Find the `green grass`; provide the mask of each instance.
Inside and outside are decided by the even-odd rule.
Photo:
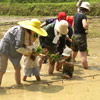
[[[76,2],[72,2],[70,3],[14,3],[10,5],[11,4],[4,3],[0,3],[0,15],[8,15],[23,16],[56,16],[60,11],[64,11],[65,12],[69,15],[73,15],[75,14],[77,10],[76,6]],[[91,6],[91,10],[89,14],[89,16],[100,16],[100,3],[93,3],[92,1]]]
[[[0,2],[2,2],[5,3],[3,2],[7,3],[10,1],[8,0],[0,0]]]
[[[82,0],[85,1],[92,3],[93,1],[93,3],[100,2],[100,0]],[[2,3],[6,2],[4,3],[9,3],[10,0],[0,0],[0,2],[4,2]],[[70,2],[70,0],[66,0],[66,2],[67,2],[72,3],[72,1]],[[45,2],[46,1],[47,3],[47,0],[43,0],[42,2]],[[16,3],[14,2],[18,0],[13,0],[13,3]],[[77,0],[72,0],[74,1],[73,2],[77,2]],[[48,0],[49,3],[50,0]],[[27,1],[28,0],[26,0],[26,1]],[[37,1],[36,0],[36,2],[37,2]]]

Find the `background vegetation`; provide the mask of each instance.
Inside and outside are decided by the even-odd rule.
[[[13,15],[17,17],[17,16],[19,17],[20,16],[24,16],[22,17],[28,16],[28,18],[32,16],[32,17],[34,16],[35,17],[40,16],[40,20],[42,20],[46,18],[51,16],[57,16],[57,14],[61,11],[63,11],[67,13],[67,15],[73,16],[76,12],[77,8],[76,7],[77,0],[17,0],[13,0],[13,3],[12,0],[0,0],[0,16],[4,15],[3,16],[3,18],[5,14],[6,15],[5,17],[9,16],[10,14],[12,18],[12,14]],[[89,20],[89,32],[88,37],[100,37],[100,23],[99,25],[100,19],[100,0],[82,0],[85,1],[89,1],[91,5],[91,10],[88,17],[89,18],[88,22]],[[97,16],[98,17],[93,17],[93,16]],[[5,23],[8,24],[5,21],[4,26],[5,24]],[[57,2],[58,2],[59,1],[59,3],[54,3]],[[14,23],[13,22],[10,22],[10,23]],[[8,20],[10,19],[8,18],[7,18]],[[16,23],[18,22],[14,22],[15,23]],[[49,3],[46,3],[47,2]],[[53,3],[50,3],[51,2]]]
[[[65,12],[69,15],[74,15],[76,13],[77,7],[76,9],[76,4],[78,0],[0,0],[0,15],[9,15],[24,16],[56,16],[60,11],[64,11]],[[82,0],[85,1],[89,1],[91,5],[91,10],[89,14],[89,16],[100,16],[100,0]],[[56,3],[57,2],[59,3]]]
[[[5,3],[0,3],[0,15],[9,15],[24,16],[56,16],[60,11],[64,11],[65,12],[69,15],[73,15],[75,14],[77,9],[76,6],[76,2],[72,2],[68,3],[15,3],[11,4]],[[91,10],[89,14],[89,16],[100,16],[100,3],[91,3]]]
[[[10,2],[13,3],[11,2],[16,3],[51,3],[64,2],[75,2],[79,0],[0,0],[0,2],[4,2],[8,3]],[[83,1],[96,2],[100,2],[100,0],[83,0]]]

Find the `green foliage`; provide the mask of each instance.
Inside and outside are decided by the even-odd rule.
[[[41,46],[38,46],[36,49],[36,53],[38,54],[43,53],[43,50]]]
[[[32,56],[36,56],[44,52],[43,51],[43,50],[41,46],[40,45],[36,48],[33,48],[32,51]]]
[[[57,3],[60,2],[58,3],[63,2],[77,2],[77,0],[12,0],[15,4],[15,2],[20,3]],[[95,2],[100,2],[100,0],[84,0],[82,1]],[[6,2],[7,3],[11,1],[9,0],[0,0],[0,2]]]
[[[60,54],[59,56],[59,53],[54,54],[50,54],[49,51],[46,56],[50,59],[51,59],[52,62],[56,62],[60,60],[62,58]]]
[[[8,0],[0,0],[0,2],[6,2],[6,3],[10,1]]]
[[[76,6],[76,2],[71,2],[73,3],[15,3],[10,5],[8,4],[0,4],[0,15],[9,15],[24,16],[57,16],[58,13],[62,11],[66,12],[67,14],[67,15],[71,16],[69,15],[73,16],[76,12],[77,10]],[[89,14],[89,16],[100,16],[100,9],[99,11],[100,7],[100,3],[91,3],[91,10]]]
[[[43,3],[44,4],[40,3],[37,4],[35,3],[31,4],[11,4],[13,5],[5,4],[0,4],[0,10],[1,8],[0,13],[0,15],[13,15],[24,16],[28,16],[26,15],[31,16],[55,16],[59,13],[57,12],[64,11],[70,15],[71,14],[72,14],[73,11],[71,11],[71,7],[72,9],[76,9],[76,7],[72,5],[72,6],[68,4],[57,4],[47,3],[49,4]],[[70,13],[68,13],[69,11]],[[75,13],[75,10],[74,11]]]
[[[52,61],[52,62],[56,62],[60,60],[59,59],[62,57],[58,54],[59,55],[53,54],[52,53],[50,57]]]
[[[36,34],[35,32],[32,36],[33,38],[37,38],[38,36],[37,32]]]

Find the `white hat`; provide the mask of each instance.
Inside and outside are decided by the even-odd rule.
[[[70,48],[66,47],[63,52],[62,55],[65,56],[70,56],[72,54],[72,50]]]
[[[79,7],[84,8],[90,11],[90,3],[86,2],[82,2],[81,6]]]
[[[55,24],[55,27],[56,31],[57,31],[63,35],[66,35],[68,32],[68,22],[64,20],[62,20],[58,22]]]

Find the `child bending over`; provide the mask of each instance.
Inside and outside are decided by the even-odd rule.
[[[63,65],[62,63],[63,67],[63,77],[67,79],[68,79],[72,78],[74,69],[74,64],[71,56],[72,52],[72,50],[71,49],[67,47],[68,48],[65,48],[62,54],[64,58]]]

